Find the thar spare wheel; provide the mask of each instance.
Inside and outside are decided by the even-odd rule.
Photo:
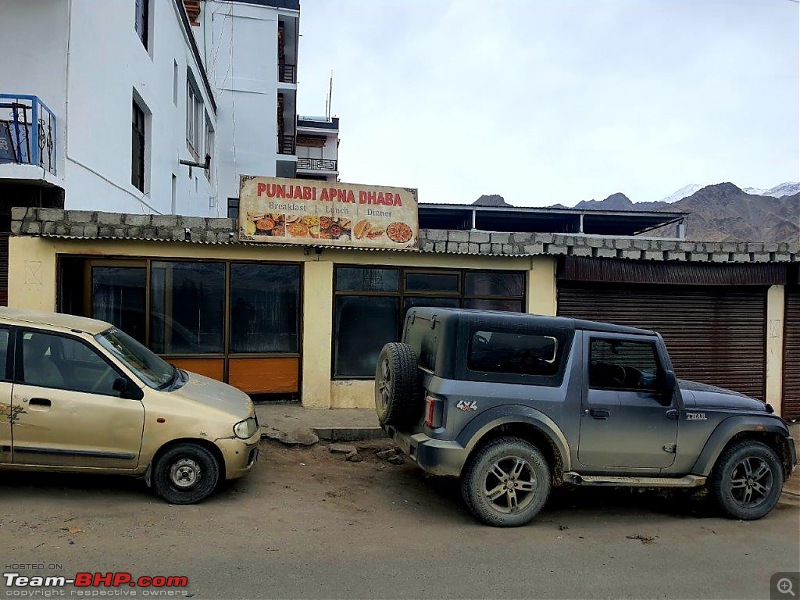
[[[376,369],[375,390],[376,411],[381,425],[398,425],[405,421],[414,414],[413,407],[417,397],[417,358],[415,352],[408,344],[394,342],[385,344],[380,353]]]

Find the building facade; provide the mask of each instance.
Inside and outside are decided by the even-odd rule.
[[[451,227],[419,229],[419,250],[396,251],[289,244],[256,244],[236,241],[237,223],[231,219],[200,219],[40,209],[15,211],[11,244],[9,306],[83,314],[115,323],[179,366],[225,380],[262,399],[295,398],[310,408],[372,407],[374,362],[383,343],[400,338],[404,313],[410,306],[425,305],[498,309],[604,320],[656,329],[663,334],[679,377],[730,388],[767,401],[786,418],[800,419],[800,311],[800,247],[784,244],[699,242],[601,233],[624,224],[612,215],[584,214],[597,234],[474,230],[468,221],[516,224],[558,217],[559,226],[579,227],[578,211],[479,211],[469,207],[439,210],[420,205],[420,225],[446,221]],[[626,231],[642,227],[642,222],[626,224]]]

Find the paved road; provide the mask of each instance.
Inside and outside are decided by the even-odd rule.
[[[6,563],[61,563],[64,569],[45,570],[47,574],[116,570],[141,575],[186,575],[189,579],[188,593],[197,598],[564,598],[595,597],[656,598],[769,598],[769,578],[774,571],[800,569],[800,509],[781,506],[763,521],[739,522],[716,518],[705,503],[682,493],[666,495],[618,490],[557,491],[539,518],[527,527],[510,530],[491,529],[474,523],[461,504],[456,485],[428,479],[411,465],[393,466],[364,451],[365,462],[350,463],[320,447],[292,450],[272,443],[263,447],[257,470],[251,477],[228,486],[202,506],[172,507],[156,499],[138,482],[116,478],[1,473],[0,478],[0,553]],[[0,588],[0,598],[13,591]],[[122,589],[112,591],[123,593],[144,590]]]

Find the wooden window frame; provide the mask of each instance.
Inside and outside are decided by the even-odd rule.
[[[463,308],[467,300],[491,300],[519,302],[523,312],[526,306],[527,278],[526,271],[516,270],[502,270],[503,273],[522,276],[522,294],[518,296],[501,296],[466,294],[466,273],[492,273],[496,271],[485,269],[418,267],[396,267],[385,265],[336,264],[334,268],[333,283],[331,354],[331,364],[330,371],[332,380],[371,380],[374,376],[363,376],[337,375],[335,362],[336,352],[336,345],[339,335],[336,329],[336,306],[338,298],[349,296],[398,298],[400,314],[397,326],[397,340],[401,339],[405,316],[405,299],[412,297],[450,298],[459,300],[459,307]],[[399,270],[399,285],[397,291],[384,292],[368,291],[338,291],[336,285],[338,270],[343,268]],[[406,285],[407,274],[419,274],[449,275],[456,274],[459,278],[458,291],[448,292],[425,290],[407,290]]]

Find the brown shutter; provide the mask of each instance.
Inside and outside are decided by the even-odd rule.
[[[781,414],[784,419],[800,420],[800,288],[786,288],[786,296],[784,330],[783,375],[783,393]]]
[[[761,399],[765,398],[766,306],[766,288],[638,285],[558,282],[558,315],[641,327],[661,333],[667,345],[676,374],[680,378],[721,386]]]
[[[8,306],[8,279],[9,257],[9,239],[10,233],[6,232],[0,231],[0,306]]]

